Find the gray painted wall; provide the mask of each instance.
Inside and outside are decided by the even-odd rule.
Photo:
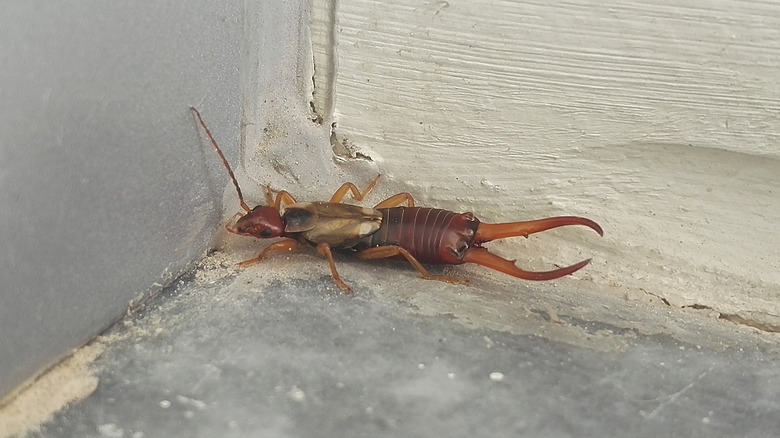
[[[240,105],[239,54],[243,27],[241,2],[189,2],[165,1],[140,4],[92,1],[50,2],[5,1],[0,37],[0,261],[0,397],[50,365],[122,316],[131,301],[155,292],[187,269],[206,251],[221,212],[221,195],[226,183],[224,170],[199,133],[188,109],[191,104],[201,108],[211,128],[220,133],[220,140],[232,162],[237,156]]]

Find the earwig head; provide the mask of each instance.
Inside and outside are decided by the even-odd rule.
[[[245,215],[238,219],[234,228],[238,234],[251,236],[259,238],[269,238],[280,237],[284,232],[284,224],[279,212],[275,208],[268,206],[257,206]]]
[[[278,210],[269,206],[258,206],[251,210],[244,200],[240,186],[228,161],[208,128],[202,118],[198,110],[193,107],[189,107],[191,111],[195,116],[207,135],[211,143],[217,152],[223,163],[235,187],[239,200],[241,206],[247,213],[236,222],[235,227],[225,226],[229,232],[261,238],[271,238],[283,236],[285,226]],[[270,200],[270,187],[268,190]]]

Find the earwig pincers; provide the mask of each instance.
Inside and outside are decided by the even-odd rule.
[[[422,264],[451,264],[476,263],[521,279],[532,280],[550,280],[570,274],[588,265],[590,258],[566,267],[544,272],[534,272],[521,269],[515,263],[490,252],[481,245],[492,240],[515,236],[524,236],[567,225],[587,226],[603,236],[602,228],[590,219],[572,216],[553,217],[536,220],[494,224],[481,222],[471,213],[457,213],[441,209],[414,206],[414,198],[408,193],[398,193],[369,208],[341,203],[347,193],[360,202],[374,188],[380,175],[375,176],[362,191],[352,182],[344,183],[327,202],[319,201],[299,203],[286,191],[281,191],[274,197],[270,187],[266,186],[265,195],[267,204],[250,208],[246,203],[237,180],[228,162],[198,111],[192,106],[192,111],[222,160],[237,191],[240,205],[245,212],[231,226],[232,220],[224,227],[231,233],[259,238],[284,238],[269,245],[256,257],[240,263],[243,267],[259,262],[271,251],[292,250],[311,244],[328,261],[333,279],[339,287],[346,291],[351,290],[338,274],[331,250],[351,253],[360,259],[394,258],[408,260],[424,278],[453,283],[467,284],[468,280],[458,277],[430,274]]]

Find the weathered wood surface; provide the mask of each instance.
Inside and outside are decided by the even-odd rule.
[[[509,247],[526,267],[548,267],[555,261],[565,264],[592,255],[595,262],[579,275],[607,288],[657,295],[675,306],[709,306],[726,316],[736,314],[766,328],[780,329],[780,129],[780,3],[745,1],[634,2],[630,1],[517,2],[457,0],[436,2],[341,0],[336,11],[335,117],[339,142],[374,159],[391,178],[403,183],[426,204],[474,212],[484,220],[497,221],[565,214],[585,215],[603,224],[607,236],[601,240],[585,230],[567,230]]]

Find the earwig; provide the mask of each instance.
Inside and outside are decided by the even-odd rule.
[[[338,274],[331,250],[351,253],[360,259],[394,258],[407,260],[424,278],[453,283],[468,284],[468,280],[458,277],[430,274],[423,264],[451,264],[476,263],[521,279],[542,281],[558,278],[575,272],[587,265],[592,259],[587,259],[573,265],[545,272],[526,271],[518,267],[513,260],[505,259],[488,251],[483,244],[492,240],[515,236],[524,236],[567,225],[587,226],[603,236],[602,228],[590,219],[572,216],[554,217],[536,220],[494,224],[481,222],[471,213],[459,213],[435,208],[415,207],[413,197],[408,193],[398,193],[369,208],[341,203],[348,192],[358,201],[362,201],[374,187],[381,175],[375,176],[362,191],[352,182],[344,183],[327,202],[317,201],[299,204],[287,191],[281,191],[274,197],[269,185],[265,191],[267,204],[250,209],[246,203],[235,175],[223,153],[197,110],[191,107],[193,113],[222,160],[237,191],[240,204],[245,211],[231,226],[232,219],[224,226],[231,233],[259,238],[284,238],[267,246],[257,257],[241,262],[242,267],[259,262],[272,251],[295,250],[309,244],[328,260],[332,277],[338,286],[347,292],[351,290]]]

